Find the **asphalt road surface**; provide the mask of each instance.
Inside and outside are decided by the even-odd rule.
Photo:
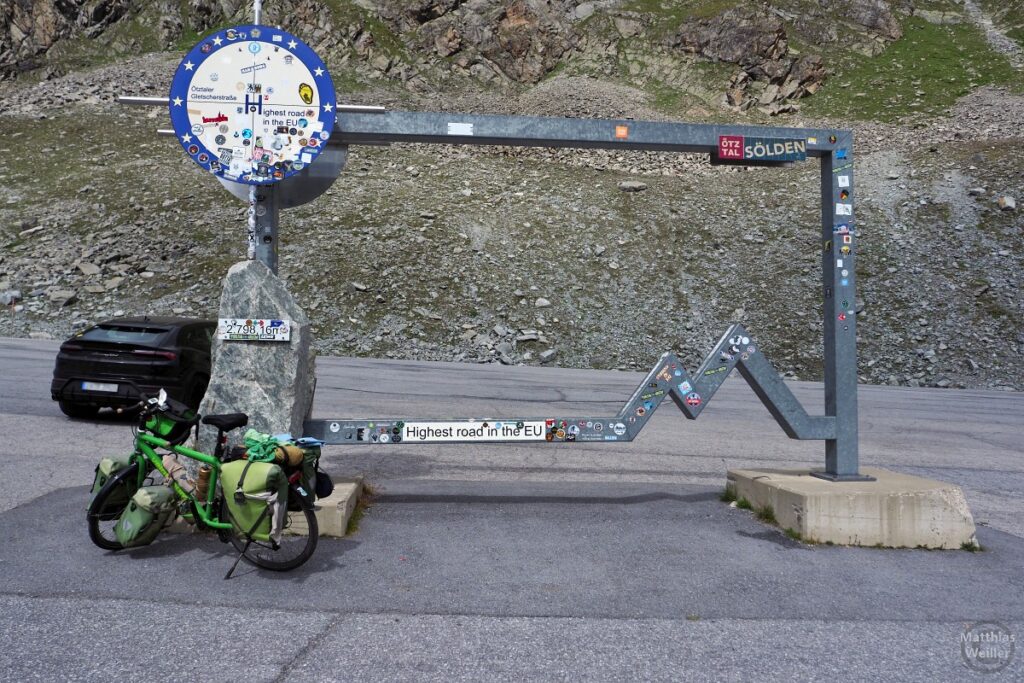
[[[104,680],[158,677],[162,680],[744,680],[779,679],[1020,680],[1024,675],[1024,645],[1000,674],[982,675],[964,666],[960,636],[969,624],[994,619],[1024,637],[1024,396],[1016,393],[861,387],[861,463],[951,481],[963,486],[977,522],[981,553],[805,546],[718,501],[728,467],[821,467],[823,444],[788,440],[739,376],[733,375],[696,423],[666,403],[633,444],[338,447],[327,449],[327,467],[338,476],[365,475],[380,493],[357,533],[343,540],[322,539],[314,559],[293,573],[273,574],[247,568],[229,582],[221,579],[233,558],[222,544],[199,536],[168,536],[145,548],[111,555],[90,545],[84,528],[87,487],[98,458],[130,448],[130,426],[109,416],[83,422],[63,417],[47,393],[57,343],[0,339],[0,428],[6,453],[0,459],[0,680]],[[614,414],[642,376],[633,373],[320,358],[316,417],[507,417],[573,413]],[[822,403],[821,385],[795,382],[792,389],[811,411]]]

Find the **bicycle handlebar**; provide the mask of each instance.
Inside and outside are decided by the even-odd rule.
[[[143,408],[146,404],[148,400],[143,400],[130,406],[124,406],[117,408],[115,412],[118,414],[122,414],[126,412],[132,411]]]

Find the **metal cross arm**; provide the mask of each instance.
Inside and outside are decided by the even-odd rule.
[[[392,111],[369,115],[357,112],[340,111],[332,137],[345,144],[388,143],[428,143],[482,145],[536,146],[559,148],[593,148],[700,153],[709,153],[724,160],[746,162],[748,166],[761,161],[783,163],[828,155],[837,146],[842,132],[831,130],[695,124],[627,120],[612,120]],[[738,144],[736,156],[724,157],[721,152],[725,143]]]

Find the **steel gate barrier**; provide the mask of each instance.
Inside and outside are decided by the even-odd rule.
[[[444,419],[335,419],[306,421],[306,433],[332,444],[373,445],[424,443],[534,442],[543,443],[632,441],[666,397],[670,397],[687,418],[696,420],[732,369],[738,370],[789,437],[825,441],[825,468],[814,475],[836,482],[871,479],[859,473],[855,293],[856,237],[853,207],[853,138],[850,130],[817,129],[638,121],[390,111],[382,107],[339,104],[325,65],[307,45],[278,28],[259,25],[260,2],[255,3],[256,24],[216,31],[200,40],[177,69],[170,98],[121,96],[123,104],[168,106],[174,128],[157,132],[177,137],[188,155],[236,196],[249,203],[248,252],[277,273],[279,210],[307,203],[326,192],[345,166],[348,146],[405,143],[460,145],[493,145],[651,151],[707,154],[714,165],[786,166],[812,159],[820,160],[821,292],[824,304],[824,416],[809,416],[744,328],[734,323],[692,376],[675,355],[666,352],[616,416],[549,416],[541,418]],[[245,65],[245,44],[254,61],[241,69],[246,80],[236,92],[218,88],[223,78],[206,66],[220,50],[235,47]],[[253,122],[242,131],[243,157],[224,146],[232,124],[242,119]],[[297,86],[301,104],[280,104],[275,89],[290,92]],[[291,119],[287,106],[308,107],[308,118]],[[284,138],[295,150],[291,156],[275,153]],[[282,66],[274,67],[270,54],[283,54]],[[307,126],[314,131],[297,140]]]

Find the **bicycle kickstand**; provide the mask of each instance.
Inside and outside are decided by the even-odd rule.
[[[228,580],[244,555],[248,548],[252,542],[251,536],[247,541],[244,547],[236,559],[234,563],[225,576],[223,580]]]

